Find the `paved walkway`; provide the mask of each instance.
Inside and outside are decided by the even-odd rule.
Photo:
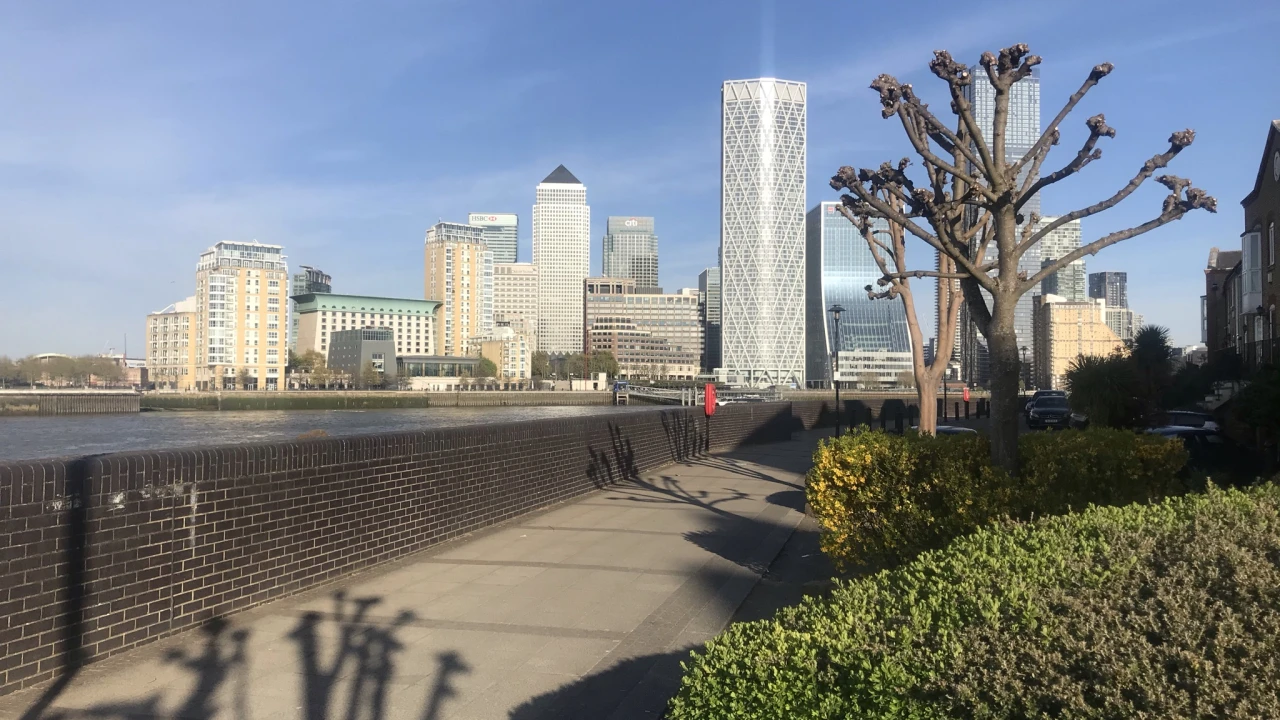
[[[677,684],[686,652],[722,631],[802,519],[804,477],[817,435],[809,432],[788,443],[759,446],[667,467],[630,482],[317,589],[92,665],[52,699],[39,688],[0,698],[0,720],[46,718],[378,720],[605,718],[657,718]]]

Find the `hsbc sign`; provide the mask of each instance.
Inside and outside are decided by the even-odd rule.
[[[515,226],[518,222],[517,216],[513,214],[497,214],[471,213],[468,217],[468,222],[474,224],[490,224]]]

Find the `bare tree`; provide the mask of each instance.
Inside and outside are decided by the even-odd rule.
[[[1174,221],[1195,209],[1216,210],[1216,201],[1185,179],[1163,174],[1155,179],[1169,190],[1159,213],[1145,223],[1107,234],[1048,264],[1031,277],[1017,268],[1021,255],[1063,224],[1098,214],[1119,204],[1194,141],[1193,130],[1172,133],[1168,149],[1149,158],[1129,182],[1107,198],[1042,225],[1037,216],[1024,217],[1021,210],[1038,192],[1076,173],[1101,156],[1097,143],[1116,134],[1100,113],[1085,121],[1090,133],[1072,159],[1059,169],[1041,176],[1041,168],[1051,147],[1059,142],[1061,124],[1089,90],[1114,69],[1110,63],[1096,65],[1024,156],[1010,159],[1006,139],[1011,88],[1042,62],[1024,43],[982,55],[980,64],[995,93],[992,127],[980,127],[965,89],[975,81],[973,71],[944,51],[937,51],[929,69],[948,86],[955,122],[952,130],[916,95],[912,86],[882,74],[870,85],[880,96],[883,118],[898,118],[924,169],[926,182],[918,186],[906,173],[910,160],[882,164],[877,170],[842,167],[830,182],[834,189],[850,191],[841,197],[846,216],[865,227],[870,219],[881,218],[926,242],[955,267],[932,270],[899,270],[897,261],[881,282],[904,281],[910,277],[933,277],[957,282],[971,317],[987,341],[992,377],[992,455],[995,463],[1011,472],[1017,472],[1019,349],[1014,327],[1014,310],[1018,299],[1049,275],[1079,258]]]

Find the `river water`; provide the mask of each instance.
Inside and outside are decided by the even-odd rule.
[[[137,450],[151,450],[288,440],[312,430],[323,430],[330,436],[355,435],[527,420],[555,420],[575,417],[653,411],[653,406],[617,407],[611,406],[521,407],[497,407],[364,410],[337,410],[144,412],[135,414],[0,418],[0,461],[60,457]]]

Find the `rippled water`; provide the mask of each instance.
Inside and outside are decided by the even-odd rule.
[[[292,439],[310,430],[323,430],[331,436],[366,434],[539,419],[552,420],[583,416],[654,411],[653,407],[578,406],[574,407],[501,407],[368,410],[309,410],[217,412],[152,412],[112,415],[0,418],[0,460],[43,458],[148,449],[168,449]]]

